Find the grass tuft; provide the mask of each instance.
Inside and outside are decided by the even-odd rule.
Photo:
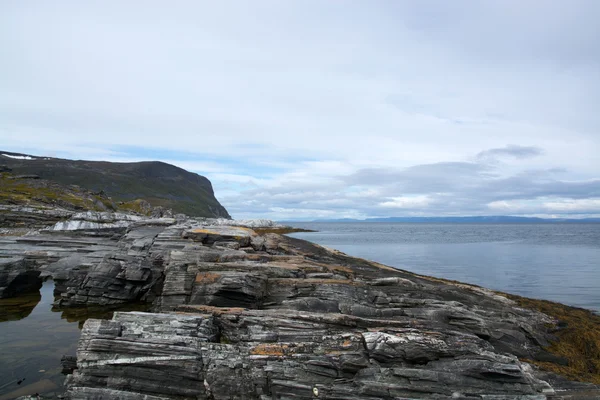
[[[554,318],[558,321],[555,334],[558,339],[549,345],[545,350],[568,361],[568,365],[561,365],[549,362],[531,360],[527,361],[538,366],[543,369],[565,376],[572,380],[600,384],[600,316],[588,310],[568,306],[550,301],[526,298],[514,295],[504,294],[508,298],[514,300],[520,307],[539,311]]]

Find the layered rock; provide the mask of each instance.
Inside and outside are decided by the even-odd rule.
[[[86,212],[74,214],[69,220],[56,223],[51,230],[58,231],[96,230],[127,228],[135,222],[141,220],[141,216],[122,213],[100,212],[87,211]]]
[[[424,277],[344,255],[307,242],[273,234],[257,235],[253,229],[206,220],[163,218],[130,219],[127,226],[114,230],[109,219],[96,218],[96,223],[110,224],[104,229],[53,230],[0,242],[10,256],[22,252],[21,262],[31,263],[30,269],[56,280],[57,306],[66,307],[95,305],[114,306],[140,301],[152,304],[153,313],[116,313],[112,321],[87,320],[79,343],[77,367],[67,384],[70,399],[274,399],[278,398],[373,399],[412,398],[447,399],[531,399],[560,398],[560,390],[567,387],[578,393],[600,394],[595,386],[577,386],[544,373],[521,359],[565,362],[545,350],[559,328],[558,322],[542,313],[517,307],[515,303],[503,296],[478,287]]]
[[[134,398],[134,393],[145,398],[306,398],[346,399],[415,398],[477,398],[487,394],[520,395],[522,399],[538,399],[554,391],[547,383],[536,378],[531,368],[514,357],[497,354],[490,344],[474,335],[457,332],[444,333],[414,329],[402,322],[373,320],[330,313],[316,313],[292,311],[217,310],[209,314],[199,314],[159,314],[117,313],[112,321],[93,320],[86,323],[78,349],[79,367],[69,381],[71,399],[82,399],[95,397]],[[165,373],[153,374],[157,369]]]
[[[32,229],[36,229],[43,228],[47,226],[70,218],[74,213],[74,211],[47,207],[35,206],[11,205],[4,205],[0,204],[0,227],[5,229],[8,228],[15,228],[24,227]]]

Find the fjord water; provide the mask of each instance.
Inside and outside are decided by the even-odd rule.
[[[455,280],[528,297],[545,299],[600,312],[600,224],[553,223],[537,224],[450,224],[363,222],[347,222],[333,223],[317,222],[305,223],[293,222],[292,226],[319,231],[306,233],[295,233],[290,236],[307,240],[321,245],[339,250],[349,255],[371,260],[419,274]]]

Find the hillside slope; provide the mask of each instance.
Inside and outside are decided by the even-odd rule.
[[[172,209],[174,212],[203,217],[230,217],[227,211],[215,197],[211,183],[207,178],[166,163],[154,161],[130,163],[117,163],[98,161],[71,160],[47,157],[40,157],[4,151],[0,151],[0,164],[9,167],[13,175],[36,175],[43,179],[66,185],[76,185],[94,192],[103,192],[117,202],[127,202],[142,198],[154,206],[160,206]]]

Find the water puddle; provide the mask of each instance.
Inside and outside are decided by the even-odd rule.
[[[62,374],[61,359],[63,355],[75,355],[81,327],[87,318],[111,318],[113,311],[100,308],[83,308],[64,310],[58,310],[52,307],[54,285],[53,281],[46,281],[38,293],[24,295],[14,298],[0,300],[0,400],[6,400],[26,395],[42,394],[50,398],[63,392],[64,375]],[[126,310],[148,310],[148,305],[129,305]]]

